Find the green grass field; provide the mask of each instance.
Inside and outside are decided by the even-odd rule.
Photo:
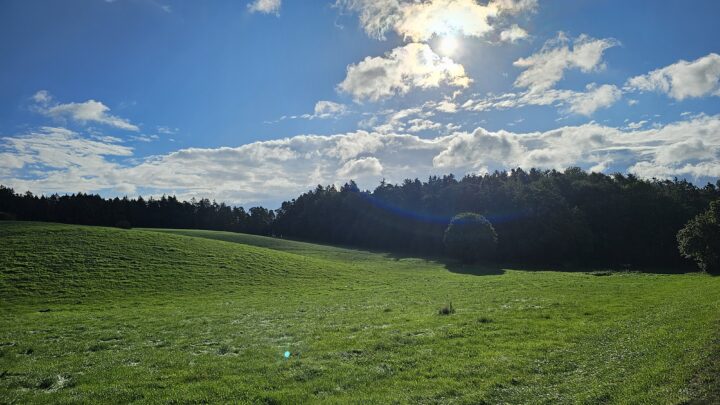
[[[192,403],[196,402],[255,403],[535,403],[636,404],[717,403],[720,380],[720,278],[697,273],[681,274],[601,273],[508,270],[489,267],[460,267],[435,261],[222,232],[130,230],[35,223],[3,222],[0,231],[0,403]],[[441,316],[437,310],[451,302],[456,312]]]

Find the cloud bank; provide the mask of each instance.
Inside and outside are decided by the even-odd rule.
[[[335,135],[301,135],[289,138],[253,143],[237,147],[207,148],[190,148],[139,160],[132,159],[133,149],[111,140],[103,142],[63,128],[49,127],[2,139],[0,143],[0,174],[4,178],[3,183],[20,191],[30,190],[41,193],[76,191],[94,192],[108,190],[118,193],[173,193],[183,198],[208,197],[235,203],[261,203],[276,204],[318,184],[340,184],[354,178],[363,187],[375,187],[383,177],[392,182],[435,174],[453,173],[457,175],[518,167],[563,169],[571,165],[604,172],[627,171],[646,177],[670,178],[676,176],[703,181],[715,181],[720,175],[720,116],[699,116],[652,129],[615,128],[592,123],[579,126],[567,126],[544,132],[517,133],[506,131],[494,132],[479,128],[471,132],[455,132],[449,135],[424,138],[411,134],[358,131]]]

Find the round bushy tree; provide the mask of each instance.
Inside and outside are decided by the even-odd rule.
[[[453,217],[444,234],[444,242],[447,253],[453,257],[458,259],[465,263],[472,263],[482,259],[487,259],[492,257],[495,251],[497,244],[497,235],[492,225],[486,218],[481,215],[473,213],[462,213]]]
[[[685,257],[694,260],[702,270],[714,274],[720,274],[720,200],[711,203],[709,209],[692,219],[678,232],[677,237],[680,253]]]

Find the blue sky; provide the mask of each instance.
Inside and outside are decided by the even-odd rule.
[[[603,172],[632,172],[645,177],[685,178],[700,184],[720,178],[720,109],[719,2],[475,0],[190,1],[156,0],[12,1],[0,2],[0,183],[36,193],[95,192],[105,196],[178,194],[182,198],[210,197],[236,204],[266,204],[272,206],[318,184],[340,183],[352,179],[371,189],[384,177],[390,181],[447,173],[460,175],[516,167],[564,168],[572,165]]]

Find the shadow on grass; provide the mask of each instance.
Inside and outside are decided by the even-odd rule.
[[[449,271],[458,274],[482,276],[493,275],[502,275],[508,270],[515,270],[529,272],[553,272],[586,273],[592,276],[608,276],[626,274],[648,274],[665,275],[699,273],[702,271],[691,265],[680,265],[673,267],[638,267],[626,265],[592,265],[570,264],[540,264],[521,262],[513,262],[497,263],[487,262],[475,264],[464,264],[459,261],[436,256],[424,257],[419,255],[383,252],[384,256],[389,260],[420,259],[439,264]],[[383,253],[378,250],[373,253]]]
[[[625,264],[579,264],[575,263],[555,264],[541,264],[518,261],[512,262],[486,262],[475,264],[464,264],[459,261],[436,255],[424,255],[411,252],[398,251],[390,252],[376,248],[371,248],[348,245],[328,245],[340,248],[377,254],[381,255],[389,260],[397,261],[411,259],[418,259],[438,264],[453,273],[471,275],[502,275],[508,270],[514,270],[532,272],[562,272],[585,273],[596,276],[603,276],[619,274],[640,273],[662,275],[700,273],[701,271],[692,263],[679,264],[666,267],[644,267]]]
[[[496,275],[501,275],[505,273],[504,268],[494,265],[485,264],[469,265],[456,262],[448,262],[443,265],[447,270],[453,273],[467,275],[483,276]]]
[[[586,273],[593,276],[607,276],[625,274],[637,274],[641,273],[662,275],[700,273],[698,268],[692,265],[680,265],[673,267],[639,267],[627,265],[593,265],[571,264],[542,264],[522,262],[486,262],[475,264],[464,264],[459,261],[447,258],[435,256],[424,256],[410,253],[394,252],[383,252],[379,250],[364,249],[369,252],[381,254],[389,260],[419,259],[439,264],[452,273],[470,275],[484,276],[489,275],[502,275],[508,270],[513,270],[529,272],[553,272]]]
[[[676,265],[672,267],[638,267],[620,264],[612,265],[555,264],[542,264],[522,262],[486,263],[471,265],[462,264],[461,262],[437,255],[424,255],[406,251],[395,251],[391,252],[375,247],[358,246],[343,244],[330,244],[311,240],[280,238],[254,235],[250,238],[242,241],[229,240],[222,238],[217,239],[294,253],[299,253],[292,249],[283,248],[282,242],[310,244],[356,252],[362,252],[380,255],[390,261],[398,261],[410,259],[417,259],[438,264],[453,273],[479,276],[504,274],[506,269],[531,272],[544,271],[586,273],[595,276],[609,276],[619,274],[637,273],[658,274],[679,274],[696,273],[700,270],[690,263],[685,265]],[[256,243],[262,240],[266,240],[274,243]],[[201,230],[190,230],[190,236],[194,231],[205,232]],[[183,234],[182,230],[173,230]],[[157,229],[149,228],[147,230],[152,231]],[[217,232],[222,235],[226,232]],[[235,233],[226,233],[230,235]]]
[[[701,273],[697,268],[690,266],[667,267],[663,268],[657,267],[636,267],[605,265],[547,265],[527,263],[506,263],[491,265],[489,264],[474,266],[479,268],[479,275],[483,275],[482,269],[496,268],[504,270],[515,270],[529,272],[555,272],[578,273],[585,273],[592,276],[608,276],[626,274],[640,274],[671,275],[697,273]],[[466,274],[475,274],[471,272],[462,271],[462,266],[458,265],[446,265],[445,267],[451,271]],[[456,267],[461,270],[455,271]]]
[[[410,253],[392,252],[384,252],[377,250],[366,250],[369,252],[381,254],[389,260],[398,261],[408,259],[418,259],[437,264],[443,267],[452,273],[468,275],[484,276],[493,275],[501,275],[505,273],[505,268],[510,268],[491,263],[465,264],[459,261],[442,257],[434,256],[424,256]]]

